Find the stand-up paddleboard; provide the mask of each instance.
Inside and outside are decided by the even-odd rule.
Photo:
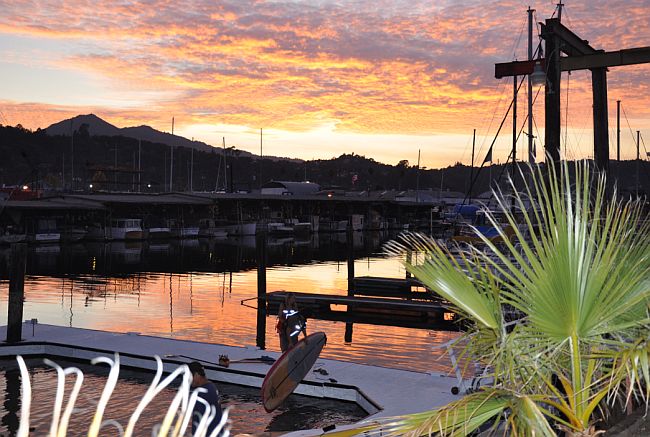
[[[267,374],[261,388],[262,402],[264,407],[267,412],[271,412],[281,404],[295,389],[300,382],[308,373],[316,361],[327,340],[325,333],[321,332],[316,332],[299,341],[294,347],[288,350],[277,359]]]

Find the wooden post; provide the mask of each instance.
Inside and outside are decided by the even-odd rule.
[[[346,231],[348,255],[347,261],[348,283],[348,296],[354,296],[354,280],[355,276],[354,255],[354,247],[352,223],[352,219],[350,215]],[[344,340],[347,344],[352,342],[353,323],[349,322],[346,322],[345,327]],[[349,305],[347,310],[350,311]]]
[[[256,247],[258,268],[257,269],[257,284],[258,288],[257,311],[257,321],[256,344],[260,349],[265,350],[266,320],[266,307],[267,303],[266,292],[266,269],[267,259],[266,240],[267,236],[265,224],[258,224],[258,231],[256,235]]]
[[[12,244],[10,259],[10,280],[9,285],[7,331],[6,342],[11,343],[20,342],[22,338],[22,325],[24,297],[24,280],[26,264],[26,245],[23,243]]]
[[[354,279],[355,275],[354,258],[353,235],[351,217],[350,217],[347,228],[347,239],[348,257],[347,261],[348,283],[348,296],[354,296]]]
[[[406,253],[406,262],[407,264],[411,264],[412,262],[412,252],[409,248]],[[411,274],[407,269],[405,275],[406,279],[407,279],[411,278]]]
[[[596,166],[599,171],[608,172],[609,168],[609,146],[608,123],[607,89],[606,68],[598,68],[592,70],[593,115],[594,147],[594,159]]]

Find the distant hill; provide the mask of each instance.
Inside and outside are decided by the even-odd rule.
[[[87,124],[90,135],[107,136],[117,136],[122,134],[121,129],[107,122],[93,114],[89,114],[87,115],[79,115],[73,118],[63,120],[48,127],[45,130],[48,135],[59,135],[70,136],[71,132],[79,130],[82,124]]]
[[[205,143],[198,141],[192,141],[181,136],[159,131],[149,126],[143,125],[135,127],[118,128],[93,114],[86,115],[80,115],[59,122],[51,125],[45,129],[47,134],[53,136],[57,135],[70,136],[71,131],[78,131],[83,125],[87,125],[88,134],[92,136],[122,136],[161,144],[178,146],[190,148],[201,151],[210,152],[214,150],[214,147]],[[250,152],[240,151],[240,156],[253,156]]]

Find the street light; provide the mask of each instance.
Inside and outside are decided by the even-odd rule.
[[[542,67],[541,63],[538,59],[534,66],[533,71],[530,75],[530,78],[533,85],[538,86],[546,83],[546,74]]]

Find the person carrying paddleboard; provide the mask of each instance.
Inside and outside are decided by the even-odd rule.
[[[306,339],[307,338],[306,327],[306,322],[304,317],[300,314],[294,293],[286,292],[284,302],[280,304],[276,329],[279,335],[281,352],[285,352],[298,342],[298,337],[301,331]]]

